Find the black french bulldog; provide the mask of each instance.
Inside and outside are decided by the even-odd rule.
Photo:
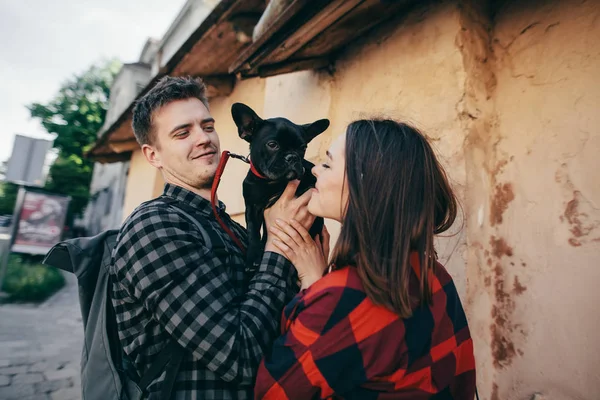
[[[261,119],[250,107],[241,103],[234,103],[231,110],[240,137],[250,143],[250,152],[251,168],[243,182],[243,194],[246,210],[245,214],[248,236],[247,265],[251,267],[258,262],[266,241],[266,230],[263,213],[265,209],[274,204],[283,192],[289,181],[296,179],[301,180],[295,195],[300,195],[315,185],[317,179],[310,173],[314,165],[304,159],[307,145],[312,139],[327,129],[330,123],[328,119],[322,119],[310,124],[298,125],[284,118]],[[316,218],[309,232],[313,238],[322,231],[323,218]],[[261,239],[261,227],[264,233]]]

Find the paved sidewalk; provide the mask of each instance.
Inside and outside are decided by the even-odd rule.
[[[83,340],[83,327],[80,314],[76,281],[73,275],[66,274],[67,286],[40,306],[28,305],[0,305],[0,400],[14,399],[25,400],[80,400],[80,359]]]

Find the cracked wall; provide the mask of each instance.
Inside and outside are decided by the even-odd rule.
[[[497,184],[491,196],[490,223],[496,236],[503,239],[512,254],[490,255],[494,269],[490,273],[496,298],[493,307],[492,344],[495,373],[494,383],[498,385],[497,399],[526,399],[536,391],[551,399],[592,399],[600,397],[600,350],[595,333],[600,327],[600,314],[596,309],[600,298],[595,287],[600,277],[600,183],[598,156],[600,152],[600,22],[600,3],[592,1],[565,2],[553,1],[509,2],[498,9],[494,21],[492,44],[497,82],[493,99],[495,124],[490,135],[494,140],[494,158],[501,167],[495,177]]]
[[[454,45],[458,22],[458,14],[454,3],[424,6],[357,40],[340,55],[333,71],[307,71],[266,78],[264,115],[273,116],[280,115],[303,123],[326,117],[331,121],[330,128],[308,145],[307,157],[315,163],[324,161],[326,151],[334,138],[343,133],[347,124],[356,119],[372,116],[388,116],[412,123],[429,135],[441,161],[451,173],[450,178],[462,201],[466,174],[463,149],[464,133],[457,119],[457,105],[463,96],[464,73],[461,57]],[[465,260],[466,256],[466,230],[461,229],[461,219],[446,237],[437,239],[437,247],[443,263],[452,271],[461,295],[466,292]],[[339,231],[338,224],[327,221],[334,242]]]
[[[456,282],[466,309],[474,339],[478,370],[478,386],[481,400],[529,399],[536,393],[551,399],[592,399],[600,397],[600,356],[594,337],[600,321],[594,305],[600,300],[593,288],[600,279],[599,259],[600,245],[600,185],[596,168],[599,151],[600,57],[599,2],[493,1],[463,0],[427,3],[351,44],[338,58],[333,72],[304,72],[266,79],[264,110],[271,115],[284,115],[301,122],[327,116],[332,127],[309,147],[309,156],[317,163],[333,139],[355,118],[386,115],[415,124],[429,135],[461,200],[463,216],[453,228],[453,236],[437,239],[438,252]]]
[[[303,124],[327,116],[332,126],[309,146],[308,155],[313,162],[320,162],[332,140],[355,118],[384,115],[413,123],[429,136],[461,200],[462,216],[449,236],[436,240],[439,256],[454,278],[468,316],[475,345],[479,393],[482,400],[529,399],[536,393],[547,399],[600,399],[600,350],[595,337],[600,324],[600,314],[595,310],[600,298],[595,287],[600,280],[600,186],[599,182],[600,126],[600,2],[588,1],[509,1],[495,2],[474,0],[429,2],[359,39],[340,54],[333,71],[309,71],[239,82],[231,96],[210,101],[224,149],[245,153],[247,145],[239,139],[230,116],[231,103],[243,100],[264,116],[283,115]],[[240,189],[246,166],[232,162],[218,193],[235,215],[243,209]],[[337,225],[328,223],[335,241]],[[134,161],[130,174],[137,174]]]
[[[348,123],[356,119],[372,116],[387,116],[411,123],[428,135],[444,167],[450,172],[449,177],[461,201],[464,205],[466,174],[463,144],[466,135],[457,118],[457,108],[464,94],[465,71],[460,53],[456,51],[455,38],[459,27],[457,6],[449,1],[442,4],[420,6],[404,16],[358,40],[346,49],[336,63],[331,79],[329,118],[332,122],[329,134],[321,139],[320,155],[323,156],[332,139],[343,132]],[[456,285],[463,298],[467,287],[465,268],[467,249],[466,230],[461,228],[464,222],[462,213],[457,222],[451,230],[436,240],[436,246],[441,259],[455,278]]]

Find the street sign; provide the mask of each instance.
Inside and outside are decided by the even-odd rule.
[[[20,135],[16,135],[14,142],[12,154],[8,162],[5,177],[6,180],[22,185],[42,187],[45,184],[44,179],[43,168],[46,160],[46,156],[52,145],[52,141]]]

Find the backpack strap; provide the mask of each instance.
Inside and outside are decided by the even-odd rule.
[[[170,399],[176,379],[183,357],[183,348],[174,340],[168,343],[159,353],[154,361],[143,375],[138,384],[141,389],[145,392],[152,381],[162,374],[162,372],[166,370],[166,375],[162,385],[160,399]]]
[[[174,201],[169,204],[172,208],[176,209],[186,217],[186,219],[199,229],[200,232],[205,243],[211,243],[211,239],[206,231],[206,228],[195,218],[187,212],[181,207],[174,204]]]
[[[230,250],[228,250],[229,244],[219,235],[210,236],[205,225],[201,224],[197,218],[193,216],[195,211],[193,207],[185,203],[183,203],[167,196],[164,195],[159,198],[168,205],[169,209],[176,213],[180,214],[182,216],[198,229],[205,243],[212,243],[212,250],[217,254],[222,256],[230,252]],[[226,216],[228,223],[233,224],[237,224],[228,216]],[[235,244],[231,243],[235,246]]]

